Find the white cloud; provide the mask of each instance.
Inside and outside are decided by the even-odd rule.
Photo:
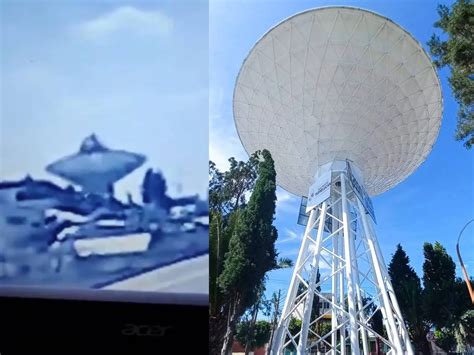
[[[117,8],[110,12],[83,23],[78,26],[77,30],[80,35],[86,39],[99,40],[107,38],[115,34],[131,33],[133,34],[147,36],[168,35],[172,30],[174,26],[174,22],[171,18],[159,11],[144,11],[131,6],[123,6]]]
[[[288,201],[292,200],[293,196],[291,195],[287,192],[281,189],[278,189],[276,192],[277,198],[279,203],[284,203]]]
[[[289,229],[286,229],[284,235],[286,235],[287,236],[282,239],[277,240],[277,244],[280,244],[289,242],[297,240],[301,240],[302,236],[295,232]]]
[[[291,194],[279,187],[278,187],[276,191],[277,201],[276,205],[277,209],[294,213],[297,213],[298,201],[298,200],[295,196]]]

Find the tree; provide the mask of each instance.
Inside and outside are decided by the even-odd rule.
[[[252,190],[256,182],[258,165],[259,163],[258,154],[253,154],[248,161],[238,161],[232,157],[229,160],[230,167],[228,171],[224,172],[220,172],[212,161],[209,162],[209,173],[210,177],[209,188],[209,202],[211,210],[221,212],[224,216],[230,213],[246,203],[245,197],[248,192]]]
[[[467,351],[467,346],[474,343],[474,310],[467,310],[458,320],[454,326],[436,330],[435,333],[436,344],[447,352],[456,351],[456,353],[463,353]]]
[[[144,178],[142,186],[142,198],[144,203],[155,203],[164,208],[169,210],[169,197],[166,195],[167,187],[166,181],[161,172],[154,172],[151,168],[147,170]]]
[[[225,181],[224,180],[224,174],[218,170],[214,162],[209,161],[209,208],[211,212],[218,212],[222,214],[222,206],[225,202],[225,197],[223,193]]]
[[[423,309],[426,313],[427,318],[436,328],[440,329],[450,325],[454,319],[453,317],[459,317],[461,314],[452,314],[456,308],[456,300],[453,296],[453,290],[455,286],[455,264],[444,248],[440,243],[436,242],[433,246],[431,243],[425,243],[424,247],[423,280],[424,285],[423,298]]]
[[[274,334],[277,324],[279,318],[281,313],[280,309],[281,297],[281,290],[278,290],[278,292],[273,292],[271,300],[271,303],[273,307],[272,317],[271,328],[271,335],[269,341],[269,346],[267,350],[267,355],[270,355],[271,351],[271,347],[273,343],[273,340]]]
[[[472,306],[472,302],[468,293],[465,289],[465,282],[460,278],[456,278],[453,293],[455,300],[455,308],[453,312],[456,316],[452,325],[450,328],[454,337],[456,346],[454,350],[457,352],[465,352],[468,344],[473,346],[474,342],[474,307]],[[474,283],[472,280],[470,284]]]
[[[314,322],[316,318],[320,317],[320,307],[319,296],[316,294],[314,294],[312,303],[311,307],[311,311],[310,322]],[[312,341],[317,339],[312,332],[318,333],[317,334],[321,335],[320,331],[322,330],[320,323],[323,322],[315,322],[311,327],[312,333],[311,331],[308,335],[308,345]],[[297,297],[301,295],[304,292],[308,290],[301,281],[299,282],[297,292]],[[317,272],[315,284],[317,285],[314,291],[321,292],[321,288],[319,284],[321,275],[318,268]],[[290,340],[288,335],[285,339],[285,343]],[[293,346],[288,346],[288,349],[293,349]],[[305,280],[308,285],[310,280]],[[305,300],[301,304],[305,305]],[[289,333],[293,334],[292,332]]]
[[[294,345],[295,342],[297,346],[299,339],[299,335],[295,337],[295,335],[301,331],[302,324],[302,320],[292,317],[291,316],[288,326],[288,330],[290,334],[294,337],[294,343],[292,341],[287,347],[287,349],[291,351],[296,351],[296,348],[295,343]],[[289,336],[286,340],[287,341],[289,340]]]
[[[434,63],[439,68],[447,66],[451,69],[451,75],[448,79],[455,98],[459,105],[456,139],[464,142],[465,148],[471,148],[474,144],[474,82],[473,78],[474,72],[474,3],[470,0],[458,0],[453,4],[451,10],[448,6],[442,5],[438,5],[439,20],[433,25],[441,30],[445,33],[446,40],[441,40],[439,35],[433,34],[428,44],[431,54],[435,59]]]
[[[474,323],[469,311],[472,310],[472,306],[469,295],[465,290],[465,286],[461,278],[455,278],[455,264],[442,245],[437,242],[433,245],[429,243],[424,243],[424,251],[425,261],[423,265],[424,277],[423,305],[427,318],[436,329],[435,333],[438,345],[447,351],[459,350],[465,348],[466,344],[472,343],[472,336],[474,333]]]
[[[223,269],[224,261],[224,257],[229,248],[229,241],[238,220],[240,211],[238,208],[225,218],[220,212],[210,211],[209,248],[210,246],[209,257],[209,301],[210,305],[209,334],[210,352],[217,355],[221,350],[223,338],[227,328],[228,322],[227,318],[229,305],[225,296],[218,284],[218,278]]]
[[[474,344],[474,310],[468,310],[461,316],[459,321],[454,330],[456,342],[456,352],[463,352],[467,351],[467,344]]]
[[[222,272],[218,278],[218,283],[228,301],[228,323],[221,354],[225,355],[229,353],[232,343],[233,335],[237,320],[249,306],[255,303],[259,289],[264,281],[265,274],[276,267],[276,253],[274,244],[277,238],[277,230],[272,224],[275,211],[276,193],[276,174],[272,157],[268,150],[263,150],[258,156],[259,160],[258,169],[258,177],[248,204],[241,210],[229,243],[229,250],[226,255]]]
[[[435,328],[436,345],[447,351],[462,351],[468,343],[472,345],[474,332],[474,321],[469,312],[472,308],[469,295],[465,290],[465,285],[461,279],[455,277],[455,264],[442,245],[436,241],[435,245],[426,242],[423,247],[425,260],[423,264],[423,289],[417,275],[409,265],[409,258],[399,244],[389,265],[389,272],[401,311],[407,326],[409,334],[415,346],[417,353],[430,353],[430,345],[426,339],[426,335],[430,329]]]
[[[262,320],[258,320],[253,327],[252,325],[253,330],[250,332],[251,326],[250,322],[242,322],[237,325],[236,330],[236,338],[240,344],[250,343],[250,349],[253,350],[261,347],[265,345],[269,341],[271,329],[271,325],[269,322]]]
[[[251,338],[253,335],[253,326],[255,325],[259,309],[263,309],[263,315],[270,316],[271,312],[271,307],[272,301],[266,299],[264,293],[265,289],[263,284],[260,290],[258,298],[255,304],[251,307],[252,313],[249,329],[249,337]],[[288,258],[279,258],[278,263],[273,270],[293,267],[293,261]],[[249,339],[245,345],[245,354],[248,355],[251,349]],[[274,328],[272,326],[271,333],[273,335]]]
[[[383,336],[384,336],[383,316],[381,310],[379,309],[375,311],[370,320],[370,326],[374,331]],[[381,341],[379,337],[376,337],[375,339],[376,345],[375,353],[378,355],[381,353],[381,347],[382,349]]]
[[[258,313],[261,307],[266,305],[264,298],[264,292],[265,290],[263,282],[259,291],[257,300],[254,305],[250,308],[251,312],[251,318],[249,322],[246,323],[248,324],[247,331],[247,338],[241,344],[245,345],[245,355],[248,355],[254,347],[251,340],[255,338],[255,329]]]
[[[316,318],[320,316],[320,307],[319,296],[316,294],[314,294],[311,312],[310,322],[313,322]],[[315,284],[318,285],[315,289],[318,293],[321,292],[321,286],[317,284],[319,284],[321,275],[320,274],[319,270],[318,268],[317,272]],[[298,296],[306,290],[306,288],[301,281],[298,285],[297,296]],[[309,279],[305,281],[309,284]],[[314,323],[313,328],[317,327]]]
[[[209,347],[210,353],[217,354],[221,351],[223,339],[227,329],[229,309],[229,303],[218,283],[218,277],[222,273],[225,257],[229,247],[230,238],[233,233],[238,220],[241,209],[245,206],[246,202],[245,196],[249,193],[255,184],[256,176],[256,167],[258,159],[255,154],[246,162],[238,162],[233,158],[229,158],[230,166],[229,171],[220,172],[212,161],[209,162],[209,204],[210,226],[209,232],[210,246],[209,284],[210,288]],[[237,180],[244,181],[239,184]]]
[[[229,248],[229,241],[238,220],[240,211],[237,209],[228,216],[225,225],[224,222],[224,218],[220,212],[211,212],[209,235],[210,253],[209,275],[210,299],[211,314],[214,314],[219,311],[219,307],[223,305],[223,295],[217,281],[220,274],[223,268],[224,262],[224,257]]]
[[[429,352],[429,345],[426,339],[426,335],[429,330],[428,324],[425,320],[424,314],[420,306],[422,303],[422,289],[420,280],[414,270],[409,264],[409,258],[399,243],[395,252],[389,264],[388,271],[404,320],[407,324],[408,331],[413,342],[417,353],[425,353]]]

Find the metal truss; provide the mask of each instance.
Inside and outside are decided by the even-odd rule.
[[[311,211],[285,302],[272,347],[272,355],[283,354],[285,349],[296,351],[298,355],[307,354],[369,354],[371,340],[379,339],[379,343],[386,345],[389,354],[414,354],[376,237],[371,219],[351,185],[346,172],[333,173],[331,191],[331,197]],[[312,314],[313,304],[319,299],[328,303],[330,308],[321,314]],[[291,333],[289,328],[292,317],[301,320],[301,328]],[[319,335],[322,324],[330,314],[330,331]],[[383,329],[374,329],[374,317],[379,311],[382,319]],[[318,269],[321,276],[317,283]]]

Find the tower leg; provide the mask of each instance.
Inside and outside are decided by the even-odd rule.
[[[356,290],[357,304],[359,317],[359,321],[363,324],[367,324],[365,319],[362,295],[360,284],[360,280],[358,271],[354,275]],[[364,354],[368,354],[369,352],[368,340],[367,331],[362,325],[360,331],[362,339],[363,351]],[[355,243],[354,238],[351,238],[352,249],[352,253],[353,265],[355,265],[355,269],[358,270],[358,266]]]
[[[339,267],[339,261],[333,256],[331,266],[332,279],[331,286],[331,300],[333,304],[339,304],[337,292],[338,292],[338,280],[339,282],[337,271]],[[335,307],[331,307],[331,329],[337,329],[338,323],[338,313]],[[337,331],[334,331],[331,335],[331,343],[332,347],[330,355],[337,355]],[[339,236],[335,234],[332,249],[333,254],[338,254],[338,244]],[[338,224],[334,218],[332,225],[332,232],[337,233]],[[333,202],[333,207],[332,212],[335,213],[335,205]]]
[[[313,258],[311,266],[311,272],[308,293],[306,297],[303,314],[301,333],[300,337],[297,351],[297,355],[302,355],[306,354],[306,350],[309,327],[311,321],[311,317],[314,294],[315,285],[317,278],[320,251],[321,249],[321,242],[323,234],[326,215],[327,206],[326,202],[323,202],[319,219],[317,237],[315,246],[313,250]]]
[[[340,336],[340,347],[341,355],[346,355],[346,329],[347,327],[345,322],[347,318],[345,312],[340,311],[339,313],[341,321]],[[340,307],[344,310],[347,308],[345,300],[345,281],[343,272],[339,272],[339,282],[340,286],[339,291],[339,303]],[[339,255],[344,255],[344,237],[342,233],[338,235],[340,250],[339,251]],[[343,261],[339,260],[339,265],[342,269],[344,265]],[[339,218],[340,216],[339,212],[338,214]]]
[[[395,311],[403,338],[404,338],[405,347],[407,355],[414,355],[414,351],[412,345],[410,341],[409,335],[405,325],[403,319],[398,303],[388,272],[386,265],[384,261],[382,252],[381,252],[379,244],[376,241],[375,245],[376,251],[381,261],[382,270],[387,281],[387,290]],[[367,221],[369,225],[369,229],[373,236],[375,235],[374,228],[371,222]]]
[[[403,348],[401,340],[399,336],[387,290],[385,280],[380,263],[380,259],[377,250],[376,242],[373,238],[369,228],[367,217],[365,213],[361,213],[362,222],[365,236],[370,253],[373,266],[384,307],[387,319],[388,327],[387,331],[390,331],[395,348],[397,354],[403,354]],[[357,199],[358,206],[360,211],[364,211],[363,207],[360,201]]]
[[[305,236],[309,235],[316,222],[317,209],[313,209],[310,214],[303,238],[302,244],[299,252],[290,284],[288,293],[284,305],[279,323],[275,335],[275,340],[272,346],[272,354],[275,355],[279,354],[286,337],[287,330],[290,319],[290,313],[298,289],[299,283],[298,275],[303,266],[304,257],[309,247],[309,239]]]
[[[359,343],[357,328],[357,319],[355,299],[355,285],[352,272],[358,272],[358,270],[353,270],[351,240],[351,235],[349,225],[349,212],[346,193],[346,179],[344,174],[341,174],[340,178],[341,186],[342,212],[344,244],[344,254],[346,262],[345,266],[345,270],[347,282],[347,293],[349,317],[349,327],[351,347],[351,354],[358,355],[360,354]]]
[[[309,354],[309,349],[321,349],[321,345],[325,346],[327,354],[335,355],[342,354],[368,355],[370,351],[369,335],[376,338],[388,346],[390,354],[413,354],[410,342],[376,238],[358,191],[353,180],[349,179],[350,173],[342,170],[333,172],[330,198],[311,210],[281,316],[275,334],[271,355],[281,355],[285,349],[295,351],[300,355]],[[317,298],[330,306],[330,310],[323,312],[312,317],[313,304]],[[384,331],[373,329],[372,318],[377,311],[381,312]],[[296,334],[288,332],[289,322],[293,317],[301,321],[301,329]],[[322,272],[320,281],[316,283],[318,270]],[[321,329],[327,329],[323,334],[317,334]],[[303,292],[298,293],[299,285],[303,288]],[[330,230],[324,229],[331,224]],[[312,234],[314,228],[317,232]]]

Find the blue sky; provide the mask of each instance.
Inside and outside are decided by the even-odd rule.
[[[37,178],[48,178],[63,184],[43,171],[46,164],[77,151],[83,138],[95,132],[101,141],[110,148],[123,149],[147,155],[148,161],[144,166],[118,183],[115,190],[122,199],[129,190],[135,197],[139,196],[139,187],[147,167],[160,168],[166,176],[171,194],[176,193],[178,184],[182,185],[182,193],[207,193],[208,127],[208,1],[189,0],[179,1],[14,1],[6,0],[1,2],[1,56],[0,179],[20,179],[28,173]]]
[[[440,74],[444,99],[444,111],[440,134],[432,152],[424,164],[407,179],[391,190],[373,199],[377,222],[378,239],[387,264],[397,244],[401,243],[411,260],[411,264],[421,277],[423,258],[422,247],[424,242],[441,242],[457,263],[455,244],[460,230],[466,222],[474,217],[474,150],[467,151],[461,143],[454,140],[457,106],[452,96],[447,79],[448,70],[444,69]],[[233,121],[232,104],[233,87],[242,62],[256,41],[270,28],[284,19],[298,12],[319,6],[336,5],[356,6],[377,12],[393,20],[411,33],[420,42],[425,44],[433,32],[433,23],[437,20],[436,1],[285,1],[281,0],[253,1],[229,1],[212,1],[210,8],[210,156],[222,170],[227,167],[226,160],[230,155],[245,160],[246,154],[237,135]],[[300,199],[278,188],[278,200],[275,224],[280,232],[277,245],[280,255],[295,260],[299,249],[303,228],[296,224]],[[474,223],[464,232],[461,244],[464,260],[472,277],[474,275]],[[267,285],[267,294],[281,288],[285,295],[293,270],[278,270],[270,273]]]

